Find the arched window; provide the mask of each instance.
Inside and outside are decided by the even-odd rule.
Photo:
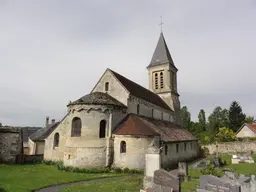
[[[163,76],[163,72],[161,72],[160,75],[160,87],[163,88],[164,87]]]
[[[72,121],[72,126],[71,137],[77,137],[81,136],[81,130],[82,126],[81,119],[77,117],[74,117]]]
[[[126,153],[126,142],[125,141],[121,141],[120,146],[120,153]]]
[[[106,82],[105,85],[105,91],[108,91],[109,89],[109,82]]]
[[[155,73],[155,89],[158,89],[158,75],[159,74]]]
[[[100,138],[105,138],[106,134],[106,121],[105,120],[101,120],[100,122],[99,137]]]
[[[54,148],[59,146],[59,133],[55,133],[54,138]]]
[[[137,114],[140,114],[140,106],[141,105],[137,104]]]

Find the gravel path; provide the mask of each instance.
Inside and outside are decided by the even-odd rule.
[[[80,184],[84,184],[92,182],[100,182],[108,180],[118,179],[128,177],[132,177],[130,176],[122,176],[118,177],[114,177],[104,178],[89,180],[85,181],[81,181],[69,183],[57,185],[47,187],[37,190],[34,191],[37,192],[58,192],[62,189],[66,187],[68,187],[74,185]]]

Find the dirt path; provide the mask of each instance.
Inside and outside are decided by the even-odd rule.
[[[118,179],[128,177],[133,177],[130,175],[128,176],[124,176],[114,177],[104,178],[89,180],[84,181],[80,181],[69,183],[57,185],[47,187],[37,190],[33,191],[36,192],[58,192],[62,189],[67,187],[79,184],[84,184],[94,182],[100,182],[108,180]]]

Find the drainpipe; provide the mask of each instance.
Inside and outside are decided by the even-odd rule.
[[[107,133],[106,142],[106,167],[110,166],[110,158],[111,154],[110,149],[110,142],[112,134],[112,111],[110,111],[109,120],[107,132],[109,133]]]

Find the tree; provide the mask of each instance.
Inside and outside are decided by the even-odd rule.
[[[182,125],[185,129],[189,130],[190,126],[191,119],[191,115],[186,106],[183,106],[181,109],[181,119]]]
[[[0,127],[2,127],[2,123],[0,123]]]
[[[208,119],[209,123],[208,130],[209,131],[217,133],[220,127],[222,127],[226,125],[227,123],[228,125],[228,111],[225,109],[223,109],[219,106],[217,106],[209,116]]]
[[[256,121],[253,116],[246,116],[245,121],[245,123],[255,123]]]
[[[198,118],[200,129],[200,131],[205,131],[206,129],[206,122],[205,111],[202,109],[199,111]]]
[[[228,142],[237,140],[236,135],[233,131],[234,130],[224,127],[223,127],[219,129],[219,131],[216,135],[216,139],[221,142]]]
[[[230,106],[229,111],[229,126],[235,133],[245,122],[246,115],[242,112],[242,108],[237,101],[233,101]]]

